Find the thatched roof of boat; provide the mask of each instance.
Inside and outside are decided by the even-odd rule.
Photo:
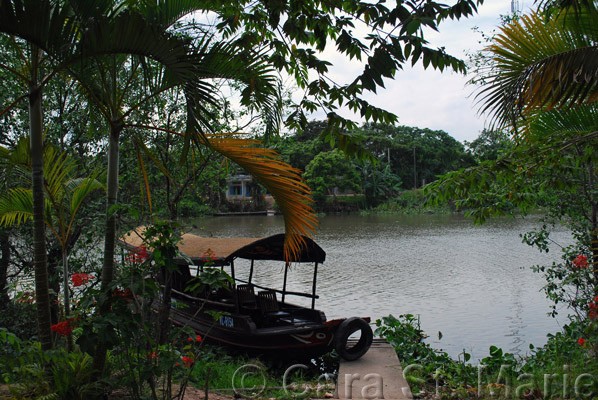
[[[227,238],[201,237],[190,233],[186,233],[181,236],[181,240],[178,245],[179,251],[196,263],[202,263],[209,261],[229,262],[236,258],[240,258],[252,260],[271,260],[284,261],[284,234],[279,234],[263,238]],[[305,245],[300,253],[292,262],[322,262],[326,259],[324,250],[310,238],[304,237]],[[122,244],[130,249],[138,248],[144,245],[143,234],[145,227],[139,227],[120,238]]]

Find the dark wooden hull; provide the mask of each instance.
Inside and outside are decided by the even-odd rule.
[[[208,342],[224,346],[235,351],[284,358],[311,358],[320,356],[334,349],[334,334],[342,319],[326,321],[323,313],[316,310],[298,309],[299,316],[303,312],[319,313],[321,316],[319,321],[298,318],[279,320],[272,324],[261,326],[248,314],[228,313],[216,321],[210,313],[198,311],[192,307],[181,309],[171,309],[171,318],[176,325],[183,326],[188,326],[203,337]]]

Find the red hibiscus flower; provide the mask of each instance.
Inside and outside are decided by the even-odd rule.
[[[572,263],[576,268],[580,269],[584,269],[588,268],[589,264],[588,261],[587,256],[580,254],[572,261]]]
[[[577,342],[580,346],[584,346],[584,345],[586,341],[584,338],[579,338],[577,341]]]
[[[195,342],[196,343],[201,343],[203,339],[202,338],[200,335],[196,335],[196,338],[190,337],[187,338],[187,342],[191,343]]]
[[[138,247],[131,251],[129,255],[127,256],[126,261],[127,261],[134,264],[140,264],[144,262],[149,258],[149,254],[146,247],[142,245]]]
[[[51,330],[59,335],[63,336],[67,336],[71,334],[74,328],[72,324],[74,321],[73,317],[69,319],[65,320],[51,326]]]
[[[81,286],[85,284],[94,278],[94,275],[90,274],[82,273],[74,273],[76,274],[72,274],[71,279],[73,286],[77,287]]]
[[[183,362],[184,366],[188,368],[192,366],[194,363],[194,359],[190,357],[186,356],[182,356],[181,359]]]

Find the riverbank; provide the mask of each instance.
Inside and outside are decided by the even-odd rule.
[[[397,318],[389,316],[377,322],[377,333],[383,336],[395,348],[412,391],[416,399],[538,399],[555,398],[562,399],[595,398],[598,393],[598,360],[595,356],[596,349],[595,344],[584,338],[592,323],[573,322],[565,326],[562,331],[547,335],[548,341],[543,347],[535,347],[530,345],[528,354],[522,357],[503,351],[500,347],[492,346],[488,355],[476,363],[470,362],[472,356],[464,351],[456,358],[452,358],[445,352],[434,349],[425,341],[427,336],[420,326],[418,319],[412,315],[402,315]]]
[[[430,214],[442,215],[458,213],[451,204],[446,203],[437,205],[428,204],[425,196],[423,190],[419,189],[415,189],[413,190],[403,191],[395,198],[390,199],[383,203],[375,207],[368,210],[364,210],[363,213],[368,214],[402,214],[407,215]]]
[[[423,190],[419,189],[402,191],[397,197],[391,198],[380,204],[373,206],[367,203],[364,194],[327,196],[324,200],[317,202],[314,206],[317,212],[326,214],[331,213],[359,213],[364,215],[381,214],[402,214],[406,215],[429,214],[448,214],[456,212],[454,208],[449,204],[432,205],[427,203]]]

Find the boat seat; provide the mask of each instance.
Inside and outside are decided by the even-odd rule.
[[[251,307],[256,307],[256,296],[254,290],[254,286],[250,284],[236,284],[236,294],[238,303],[240,306]]]
[[[276,292],[271,290],[267,290],[263,291],[258,291],[258,305],[261,312],[264,317],[269,320],[276,320],[283,319],[292,321],[292,315],[285,311],[280,310],[276,296]]]
[[[177,268],[173,271],[171,275],[172,283],[172,288],[181,292],[184,292],[187,285],[192,278],[189,269],[187,265],[177,263]],[[165,271],[161,267],[159,276],[160,278],[160,283],[164,285],[165,279]]]

